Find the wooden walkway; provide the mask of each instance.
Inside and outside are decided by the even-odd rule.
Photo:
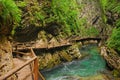
[[[10,71],[6,74],[0,77],[0,80],[5,80],[14,74],[16,75],[17,79],[18,80],[45,80],[45,79],[39,71],[38,65],[38,61],[37,57],[34,53],[32,49],[30,49],[30,53],[16,52],[15,51],[16,55],[24,55],[21,57],[15,58],[13,59],[15,66],[15,68]]]
[[[33,78],[31,74],[32,72],[31,67],[32,66],[28,65],[26,66],[20,70],[21,71],[16,72],[17,78],[17,80],[34,80],[31,78]],[[13,60],[14,60],[15,67],[19,67],[20,65],[24,64],[25,61],[18,58],[14,58]]]
[[[73,42],[79,42],[92,41],[96,41],[98,44],[100,42],[101,38],[93,37],[88,37],[82,38],[78,37],[74,37],[74,38],[65,39],[65,40],[58,41],[54,38],[53,37],[50,41],[46,41],[46,42],[41,40],[37,41],[27,42],[23,43],[15,42],[13,44],[13,51],[16,50],[23,50],[30,49],[32,47],[34,49],[44,49],[42,48],[49,49],[59,47],[67,46],[71,46],[71,45],[75,43]]]

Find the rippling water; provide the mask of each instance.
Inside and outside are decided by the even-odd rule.
[[[99,51],[100,50],[98,50],[96,45],[85,45],[87,46],[83,46],[80,50],[81,53],[84,54],[88,54],[90,55],[84,58],[85,59],[70,62],[64,63],[61,65],[55,68],[54,68],[51,70],[43,72],[42,73],[46,79],[47,80],[78,80],[76,79],[72,79],[73,77],[71,76],[80,76],[85,77],[95,75],[104,70],[105,70],[105,63],[104,59],[100,56]],[[67,76],[71,77],[70,79],[66,77],[69,77]]]

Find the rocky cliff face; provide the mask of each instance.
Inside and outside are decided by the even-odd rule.
[[[78,16],[79,20],[78,22],[80,29],[80,31],[78,30],[77,34],[82,37],[93,36],[100,36],[100,37],[104,35],[105,33],[105,26],[102,16],[103,16],[103,12],[100,5],[99,0],[77,0],[78,8],[78,12],[79,12]],[[65,38],[69,36],[64,34],[64,29],[66,28],[61,29],[61,26],[66,26],[62,23],[56,23],[56,21],[52,20],[54,21],[48,24],[46,23],[45,25],[47,26],[41,26],[42,24],[38,26],[34,25],[30,25],[33,23],[26,24],[28,23],[25,24],[28,25],[23,27],[25,28],[21,29],[18,29],[21,31],[17,31],[14,38],[15,38],[15,40],[23,42],[33,40],[35,40],[37,34],[39,35],[37,36],[41,36],[41,32],[42,30],[45,34],[46,39],[48,39],[52,37],[56,37],[57,36],[61,38],[62,37],[63,39],[63,37]],[[45,2],[43,0],[40,5],[40,7],[41,5],[40,10],[44,5],[41,4]],[[37,3],[36,1],[37,5],[34,4],[35,8],[38,7],[38,1]],[[32,9],[31,14],[33,14],[34,9]],[[37,21],[39,22],[34,22],[37,23],[41,23],[41,21]],[[34,19],[37,16],[33,16]],[[23,39],[21,38],[25,38],[26,36],[26,39]],[[23,19],[23,21],[27,21],[25,20]],[[35,37],[31,37],[31,36],[35,36]],[[23,12],[25,12],[24,9]],[[46,21],[44,20],[43,20],[44,22]],[[27,5],[25,8],[26,9]],[[29,8],[31,9],[30,6]],[[25,18],[27,17],[26,15]],[[74,28],[73,25],[72,27]],[[72,35],[74,35],[73,33]],[[52,16],[52,13],[51,14]],[[30,19],[30,16],[29,17]],[[77,23],[76,24],[77,26]]]
[[[8,41],[8,39],[4,36],[5,37],[1,36],[3,37],[0,36],[0,76],[2,76],[6,74],[8,72],[14,68],[13,60],[12,51],[12,47],[10,43],[10,41]],[[17,77],[13,76],[7,79],[8,80],[13,80]]]
[[[85,28],[89,30],[90,30],[90,27],[94,27],[97,31],[99,36],[100,36],[104,35],[105,31],[105,24],[103,20],[103,16],[104,14],[101,8],[99,0],[77,0],[78,5],[80,5],[81,6],[79,18],[81,19],[85,19],[86,21],[84,25]]]
[[[46,53],[42,52],[43,53],[38,52],[39,56],[38,54],[39,61],[39,65],[40,63],[39,68],[42,69],[49,69],[58,65],[58,64],[62,64],[60,63],[71,61],[75,59],[81,59],[82,57],[82,56],[77,45],[72,45],[74,46],[69,46],[71,47],[64,48],[60,50],[55,50],[55,49],[51,51],[45,52]]]

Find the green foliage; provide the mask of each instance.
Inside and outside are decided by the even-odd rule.
[[[22,8],[23,7],[27,6],[27,3],[22,1],[16,1],[17,6]]]
[[[21,16],[20,11],[16,5],[13,0],[0,0],[0,4],[2,8],[1,10],[0,17],[5,21],[3,22],[7,22],[9,20],[11,22],[15,22],[13,23],[18,22],[21,20]],[[9,24],[8,23],[8,25],[9,25]]]
[[[44,15],[42,9],[41,11],[42,7],[43,6],[40,6],[37,0],[32,0],[34,1],[28,0],[24,0],[22,1],[16,1],[17,6],[22,10],[22,16],[21,25],[19,26],[24,27],[29,26],[33,25],[31,26],[41,27],[43,24]]]
[[[79,6],[77,2],[75,1],[77,0],[43,0],[39,2],[37,1],[39,0],[34,0],[32,1],[28,0],[24,0],[22,1],[16,1],[17,5],[21,8],[23,14],[22,15],[21,27],[31,26],[35,26],[40,27],[45,30],[50,29],[48,28],[52,26],[53,25],[54,27],[54,23],[56,26],[57,24],[60,29],[61,27],[60,32],[61,30],[60,35],[66,36],[67,34],[67,36],[74,35],[96,35],[97,32],[96,30],[91,28],[90,30],[90,28],[86,29],[85,26],[87,21],[85,19],[81,19],[81,17],[79,20],[80,11],[82,10],[80,10],[83,5],[81,5]],[[95,31],[96,33],[94,33]]]
[[[116,22],[116,27],[120,27],[120,20],[119,18]]]
[[[116,0],[113,0],[109,2],[108,5],[107,10],[110,10],[112,13],[120,15],[120,2]],[[120,19],[117,19],[115,23],[116,28],[117,27],[120,27]]]
[[[106,9],[108,5],[109,0],[100,0],[101,8],[102,6],[103,13],[102,17],[104,22],[106,23],[107,19],[105,15],[104,14],[106,13]]]
[[[21,12],[19,8],[18,8],[13,0],[0,0],[0,34],[10,34],[11,30],[14,28],[12,27],[18,26],[18,24],[21,20]]]
[[[100,0],[101,7],[103,8],[103,9],[105,13],[105,10],[108,4],[109,0]]]
[[[120,14],[120,2],[119,2],[116,0],[109,0],[109,2],[108,2],[106,10],[109,10],[115,13],[116,13]]]
[[[87,31],[89,36],[95,36],[99,34],[98,30],[93,26],[89,28],[88,31]]]
[[[49,8],[44,11],[48,13],[46,14],[49,14],[49,18],[46,19],[46,23],[52,23],[50,22],[55,23],[53,22],[60,24],[62,24],[62,28],[63,27],[66,34],[71,35],[73,32],[73,34],[77,34],[77,31],[79,27],[78,22],[77,15],[78,17],[79,10],[78,12],[78,7],[76,1],[77,0],[52,0],[50,4],[49,2],[50,6],[51,7],[46,7]]]
[[[116,17],[116,21],[114,25],[115,27],[113,30],[111,35],[107,42],[108,47],[110,47],[119,51],[120,51],[120,19],[117,19]],[[107,11],[111,11],[112,15],[113,14],[119,15],[120,13],[120,2],[116,0],[109,0],[106,10]],[[115,17],[114,15],[113,17]]]
[[[108,46],[112,48],[120,51],[120,27],[118,28],[113,30],[112,34],[110,38],[107,43]]]
[[[81,30],[80,34],[82,35],[80,36],[85,36],[89,37],[98,35],[99,33],[97,29],[94,27],[92,26],[86,29],[85,27],[81,27],[81,29],[79,30]]]

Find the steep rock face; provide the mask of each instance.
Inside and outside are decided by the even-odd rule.
[[[78,5],[80,5],[81,6],[80,11],[79,19],[83,19],[87,21],[85,22],[84,26],[87,30],[87,27],[90,31],[90,29],[88,28],[93,27],[96,29],[97,29],[99,36],[102,36],[104,34],[105,26],[102,16],[103,16],[103,12],[101,8],[99,0],[77,0]]]
[[[120,57],[118,53],[113,49],[108,48],[103,46],[102,48],[101,46],[101,54],[107,62],[109,67],[110,67],[119,71],[120,73]]]
[[[100,5],[99,0],[77,0],[77,3],[79,8],[76,8],[79,14],[78,13],[78,18],[80,19],[76,19],[75,23],[77,21],[79,22],[75,24],[77,25],[77,26],[81,28],[81,29],[76,31],[77,34],[73,33],[72,36],[73,34],[78,35],[82,37],[93,36],[99,36],[97,35],[101,36],[105,34],[105,27],[104,22],[102,18],[103,13],[102,12],[101,6]],[[25,21],[23,18],[23,22],[25,23],[22,23],[21,28],[23,28],[24,29],[19,29],[19,31],[16,31],[15,37],[14,37],[16,41],[24,42],[28,41],[35,40],[36,37],[37,39],[37,35],[42,35],[38,32],[43,31],[44,31],[46,35],[45,35],[48,40],[49,38],[58,36],[63,38],[63,37],[65,38],[69,36],[70,35],[65,35],[65,31],[64,33],[65,27],[61,27],[66,25],[62,24],[64,23],[56,23],[56,20],[52,19],[51,16],[56,17],[61,17],[58,15],[54,16],[55,14],[51,13],[54,11],[49,12],[48,10],[49,14],[46,13],[48,12],[45,12],[43,13],[47,15],[47,17],[43,15],[43,17],[48,18],[50,18],[50,23],[48,24],[49,23],[42,23],[40,20],[36,20],[36,19],[35,15],[32,16],[33,20],[34,18],[33,23],[35,19],[35,23],[33,24],[40,24],[38,25],[33,25],[30,21],[32,20],[30,15],[26,16],[25,15]],[[43,1],[45,0],[41,1],[40,0],[40,5],[39,3],[35,1],[36,4],[32,3],[29,3],[28,1],[28,5],[32,4],[31,5],[33,8],[35,5],[35,9],[30,9],[32,8],[28,6],[29,10],[28,8],[27,12],[23,10],[23,12],[29,14],[28,12],[30,12],[32,15],[34,11],[40,12],[45,10],[43,10],[40,8],[44,6],[48,9],[50,8],[51,10],[51,5],[50,7],[51,2],[47,3],[47,1]],[[70,25],[67,27],[72,27],[73,29],[74,30],[75,30],[74,26],[70,26]],[[26,19],[26,18],[30,17],[29,18],[31,19],[27,20]],[[44,19],[43,19],[43,22],[47,21]],[[72,23],[70,22],[68,23],[72,25]],[[36,10],[36,8],[37,6],[38,7],[37,9],[39,10]],[[42,5],[45,3],[46,3],[46,5]],[[25,9],[26,11],[26,7],[27,7],[26,5]],[[69,9],[71,9],[70,7]],[[72,12],[71,14],[73,14]],[[73,32],[72,30],[71,32]],[[23,8],[24,10],[24,7]],[[66,15],[65,16],[66,18]],[[43,25],[44,24],[46,25]],[[22,27],[23,26],[25,27]],[[48,36],[49,35],[51,36]],[[33,36],[35,37],[32,37]],[[23,39],[24,38],[26,39]]]
[[[82,56],[77,45],[72,45],[74,46],[71,46],[67,48],[57,51],[58,50],[44,53],[41,53],[41,55],[38,55],[39,61],[39,65],[40,63],[39,68],[42,69],[49,69],[63,62],[66,62],[71,61],[75,59],[81,59]]]
[[[9,71],[14,68],[13,60],[12,51],[12,47],[10,43],[7,39],[6,37],[0,37],[0,76],[3,76],[4,75]],[[11,77],[6,80],[14,80],[15,77]]]
[[[67,53],[71,55],[72,59],[76,59],[74,58],[79,59],[80,59],[82,55],[81,54],[79,50],[79,48],[77,44],[71,46],[67,49]]]

